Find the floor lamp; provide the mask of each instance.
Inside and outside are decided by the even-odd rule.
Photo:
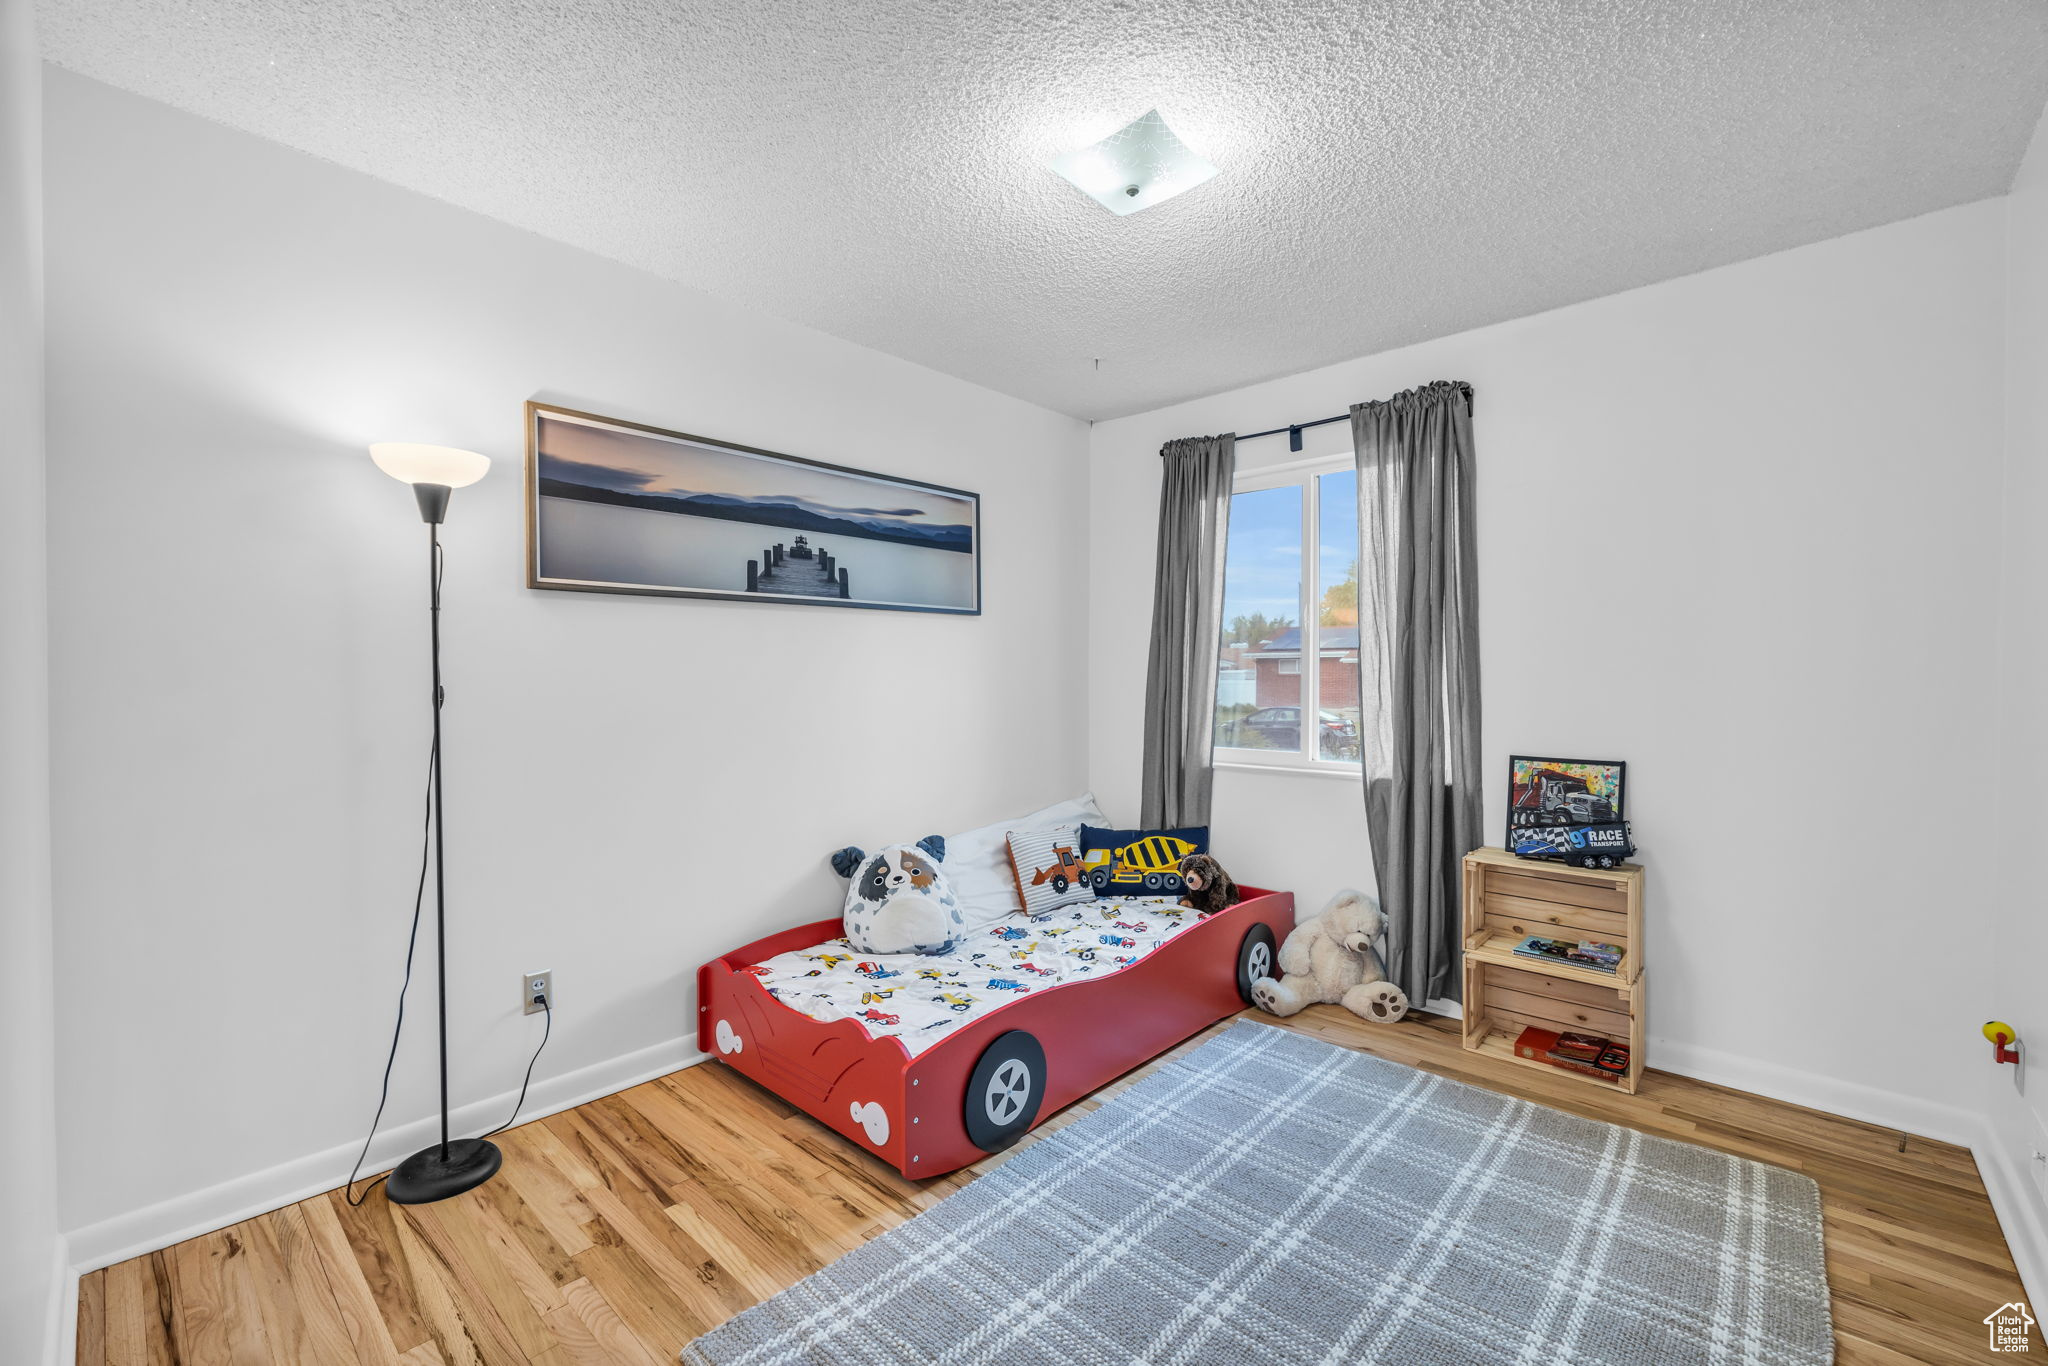
[[[387,1198],[399,1204],[422,1204],[450,1198],[484,1183],[501,1168],[502,1156],[497,1146],[485,1139],[449,1139],[449,1078],[447,1008],[447,951],[444,852],[442,834],[442,714],[444,698],[440,665],[441,551],[438,534],[453,489],[474,483],[487,473],[490,459],[480,454],[446,447],[406,443],[378,443],[369,447],[374,461],[383,472],[412,485],[422,520],[429,526],[429,592],[432,671],[432,742],[429,787],[431,805],[439,1013],[440,1141],[399,1162],[386,1181]]]

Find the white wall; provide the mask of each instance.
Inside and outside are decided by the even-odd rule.
[[[454,497],[447,539],[448,774],[454,1099],[502,1107],[542,1023],[518,1014],[519,974],[553,968],[560,1007],[541,1098],[562,1102],[692,1057],[694,967],[761,934],[836,913],[843,887],[825,866],[829,849],[957,830],[1070,795],[1081,787],[1085,697],[1066,640],[1084,589],[1085,535],[1069,487],[1084,476],[1085,425],[866,349],[735,310],[619,266],[54,69],[48,73],[54,741],[64,1218],[85,1262],[294,1192],[338,1185],[374,1101],[409,908],[426,740],[425,534],[408,491],[373,469],[363,444],[378,437],[458,444],[493,456],[491,477]],[[521,402],[529,397],[970,489],[984,495],[986,613],[978,618],[539,592],[523,587]],[[431,994],[419,992],[392,1116],[417,1121],[431,1111]]]
[[[51,1314],[62,1311],[61,1243],[52,1186],[55,1158],[47,716],[43,392],[40,73],[29,0],[0,0],[0,487],[0,666],[0,931],[0,964],[6,964],[6,990],[0,993],[0,1362],[40,1361],[61,1333]]]
[[[2048,1298],[2048,1202],[2044,1202],[2043,1170],[2032,1154],[2048,1151],[2048,905],[2030,853],[2042,845],[2041,773],[2048,768],[2048,488],[2048,273],[2048,115],[2043,118],[2007,202],[2006,420],[2003,555],[1997,625],[1998,849],[1993,896],[1995,942],[1980,1014],[2014,1024],[2024,1042],[2021,1066],[1976,1066],[1987,1082],[1985,1097],[1990,1143],[1980,1151],[1980,1164],[1999,1201],[2006,1231],[2037,1303]]]
[[[1989,720],[2000,440],[2000,201],[1983,202],[1545,314],[1095,426],[1090,500],[1096,507],[1155,507],[1158,447],[1168,438],[1320,418],[1438,377],[1476,385],[1487,828],[1500,820],[1509,752],[1628,759],[1631,815],[1648,871],[1649,1062],[1944,1137],[1975,1136],[1993,852],[1982,840],[1995,741]],[[1357,789],[1328,779],[1224,771],[1217,776],[1216,848],[1241,878],[1296,889],[1309,910],[1343,882],[1369,882],[1367,837]],[[1098,538],[1091,568],[1091,781],[1106,803],[1135,801],[1145,634],[1111,628],[1148,614],[1153,546],[1149,515]],[[1245,445],[1241,463],[1292,459],[1278,437]],[[1545,569],[1543,546],[1576,537],[1570,569]],[[1578,569],[1591,557],[1612,573],[1592,580]]]

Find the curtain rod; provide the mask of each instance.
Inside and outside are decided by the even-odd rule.
[[[1289,450],[1297,453],[1303,450],[1301,432],[1307,429],[1349,420],[1350,412],[1336,416],[1297,423],[1237,436],[1236,440],[1241,442],[1285,433],[1289,434]],[[1459,381],[1454,382],[1438,381],[1436,385],[1453,384],[1463,392],[1469,408],[1472,395],[1472,388],[1469,382]]]
[[[1348,420],[1350,415],[1346,414],[1293,424],[1248,434],[1239,435],[1236,439],[1240,442],[1285,433],[1289,435],[1289,450],[1297,453],[1303,449],[1301,435],[1303,430]]]

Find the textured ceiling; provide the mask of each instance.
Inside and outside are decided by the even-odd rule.
[[[765,311],[1084,417],[1116,415],[1544,309],[2005,191],[2048,92],[2048,7],[2039,0],[1097,0],[754,0],[691,4],[665,0],[45,0],[39,17],[48,56],[60,65]],[[1042,167],[1041,159],[1112,130],[1154,106],[1222,174],[1183,196],[1128,218],[1114,218]]]

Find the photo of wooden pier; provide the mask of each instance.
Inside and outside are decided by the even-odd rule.
[[[974,614],[980,611],[979,500],[973,493],[863,472],[530,403],[529,583],[534,587],[728,598],[785,604]]]
[[[766,547],[760,559],[747,560],[746,578],[747,592],[786,596],[851,598],[849,570],[838,564],[833,554],[823,548],[810,546],[806,537],[799,535],[786,547],[782,542]]]

